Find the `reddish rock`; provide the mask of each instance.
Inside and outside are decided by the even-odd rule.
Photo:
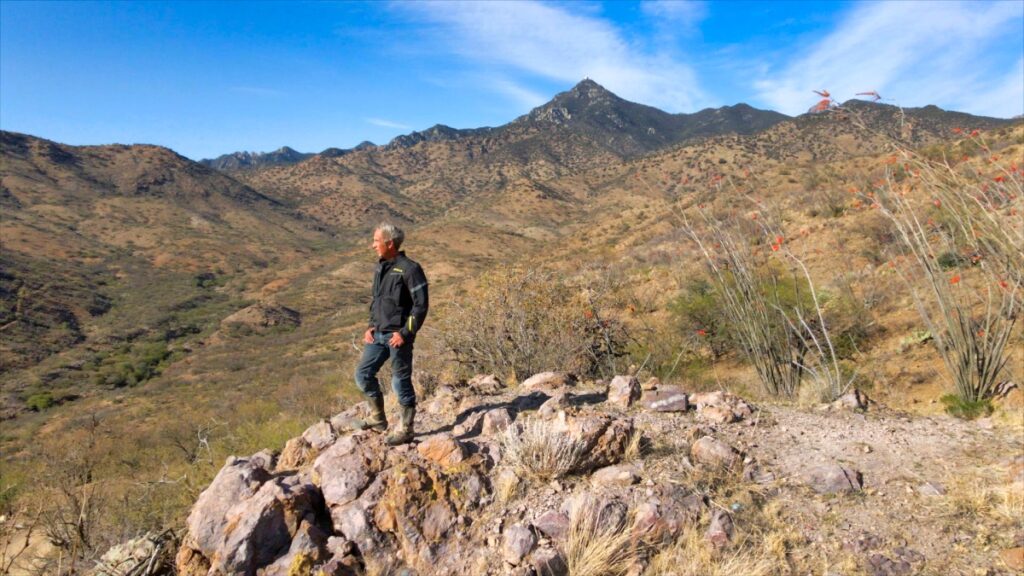
[[[1024,547],[1018,547],[1014,548],[1001,550],[999,555],[1001,560],[1012,570],[1019,571],[1024,571]]]
[[[730,468],[739,462],[739,453],[732,447],[725,443],[710,436],[704,436],[695,442],[691,447],[691,455],[696,462],[716,467],[725,467]]]
[[[634,376],[617,376],[612,379],[608,389],[608,402],[612,403],[624,408],[632,406],[636,401],[640,399],[642,391],[640,384]]]
[[[731,542],[733,534],[733,522],[731,516],[727,513],[721,510],[716,510],[713,515],[708,529],[705,536],[708,542],[712,544],[715,548],[722,548],[726,546]]]
[[[642,384],[642,389],[645,391],[650,391],[659,389],[661,386],[660,380],[656,377],[651,377]]]
[[[564,559],[556,550],[546,548],[537,550],[531,555],[530,562],[536,574],[544,576],[568,576],[568,568]]]
[[[863,392],[858,389],[853,389],[832,402],[830,406],[833,410],[844,410],[862,412],[868,410],[869,399]]]
[[[487,395],[500,394],[505,388],[495,374],[487,374],[485,375],[477,374],[467,382],[467,387],[471,389],[476,394]]]
[[[430,437],[418,444],[416,448],[418,453],[426,459],[436,463],[444,467],[449,467],[457,464],[463,461],[466,456],[466,450],[462,443],[449,434],[440,434]]]
[[[688,396],[681,388],[675,387],[662,387],[655,390],[644,391],[642,397],[642,405],[648,410],[656,412],[686,412],[689,408]]]
[[[698,412],[698,416],[703,420],[714,423],[732,423],[738,419],[731,408],[727,406],[713,405],[706,406]]]
[[[560,540],[567,534],[570,526],[570,518],[565,514],[553,510],[544,513],[534,520],[531,524],[535,527],[542,533],[554,540]]]
[[[572,394],[566,390],[560,390],[553,393],[551,397],[541,405],[538,411],[538,416],[545,419],[550,419],[555,417],[558,413],[567,409],[571,406]]]

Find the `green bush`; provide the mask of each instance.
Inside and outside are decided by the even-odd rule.
[[[716,298],[713,286],[703,278],[689,281],[682,294],[669,305],[670,310],[685,333],[696,336],[698,345],[705,345],[711,352],[713,359],[718,359],[728,352],[735,344],[729,332],[727,322],[720,303]]]
[[[993,411],[993,407],[990,399],[986,398],[974,401],[965,399],[955,394],[949,394],[941,397],[941,401],[945,407],[946,412],[955,417],[966,420],[970,420],[991,415]]]
[[[25,402],[26,406],[31,410],[38,412],[40,412],[49,408],[56,404],[56,403],[51,393],[47,392],[33,394],[28,397]]]

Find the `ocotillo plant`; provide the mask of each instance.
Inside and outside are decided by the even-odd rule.
[[[873,200],[892,224],[900,240],[904,255],[901,272],[952,380],[957,395],[962,401],[974,403],[992,398],[1009,357],[1008,343],[1021,308],[1021,293],[1024,280],[1024,225],[1021,170],[1015,163],[1002,163],[982,144],[981,168],[952,165],[948,159],[931,160],[905,148],[898,148],[897,157],[907,178],[898,181],[890,170]],[[969,137],[977,140],[977,132]]]

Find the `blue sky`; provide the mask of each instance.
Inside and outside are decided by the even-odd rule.
[[[840,102],[864,91],[876,90],[890,103],[913,107],[929,104],[982,115],[1009,117],[1024,113],[1024,1],[968,2],[541,2],[203,3],[199,2],[37,3],[2,0],[0,4],[0,127],[71,144],[148,143],[164,145],[196,160],[238,150],[270,151],[286,144],[301,151],[353,146],[366,139],[381,144],[398,135],[440,123],[461,128],[503,125],[588,76],[624,98],[676,113],[743,102],[796,115],[815,103],[814,89],[828,89]]]

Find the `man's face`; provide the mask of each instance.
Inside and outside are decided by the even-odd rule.
[[[397,254],[397,250],[395,250],[393,241],[384,239],[380,230],[375,230],[373,236],[373,241],[372,246],[374,250],[380,258],[388,259],[392,258]]]

